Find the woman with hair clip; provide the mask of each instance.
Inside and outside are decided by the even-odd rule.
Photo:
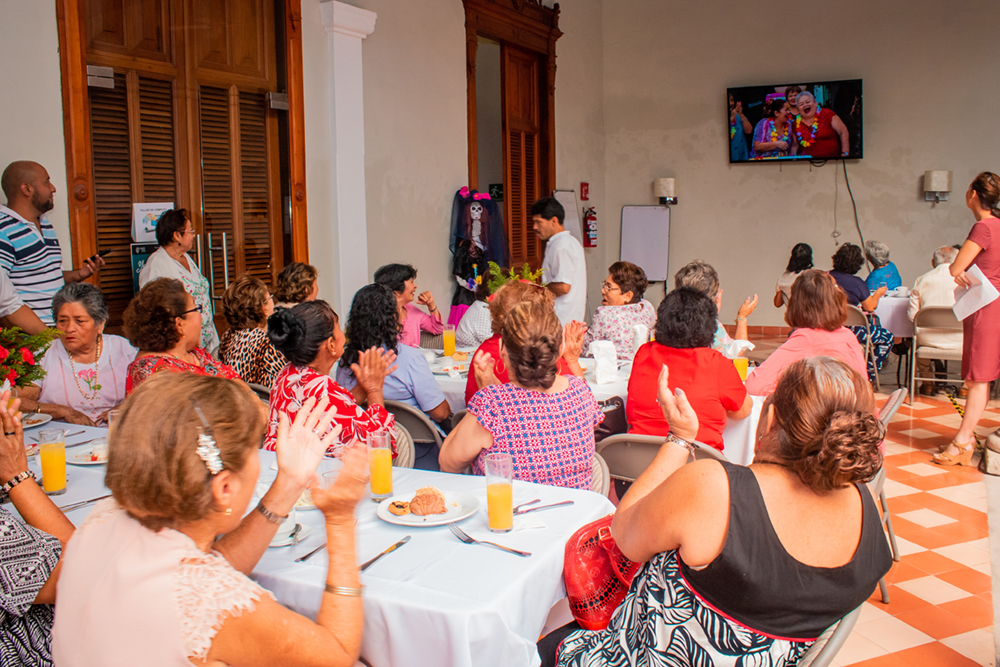
[[[339,433],[325,399],[308,399],[293,421],[282,415],[277,438],[277,477],[249,514],[260,472],[258,448],[266,424],[257,399],[240,385],[226,379],[166,373],[148,380],[128,400],[110,438],[106,482],[114,497],[100,501],[70,539],[57,586],[58,607],[53,630],[53,662],[63,667],[177,667],[183,665],[354,665],[359,655],[363,625],[363,607],[356,563],[354,509],[366,490],[367,457],[362,446],[345,451],[343,467],[333,484],[320,486],[315,479],[318,464]],[[324,590],[315,622],[284,607],[248,576],[306,487],[325,519],[328,560]]]
[[[760,665],[793,665],[825,630],[866,600],[892,563],[876,504],[865,484],[882,466],[882,428],[873,413],[875,400],[865,379],[841,361],[817,356],[790,365],[760,419],[755,464],[747,467],[705,458],[687,465],[699,420],[683,391],[670,391],[668,367],[662,366],[657,397],[671,430],[652,463],[642,473],[619,504],[610,531],[625,557],[644,564],[604,631],[584,631],[574,623],[553,632],[538,643],[543,665],[633,664],[650,654],[684,656],[683,664],[735,665],[745,657]]]
[[[377,348],[396,354],[395,369],[386,376],[383,389],[383,399],[400,401],[425,412],[435,423],[445,422],[451,415],[450,406],[433,375],[422,352],[416,348],[399,343],[398,337],[400,329],[396,296],[386,285],[372,284],[359,289],[354,296],[345,334],[347,339],[343,355],[336,366],[336,380],[343,388],[352,389],[358,384],[352,368],[358,361],[363,350]],[[415,468],[439,471],[436,444],[431,443],[414,443],[416,448]]]
[[[509,382],[501,384],[494,374],[492,357],[487,352],[477,356],[473,367],[481,387],[468,406],[468,413],[445,440],[440,453],[441,471],[458,473],[471,464],[474,475],[485,475],[485,458],[488,453],[502,452],[511,454],[515,478],[525,481],[575,488],[590,489],[595,442],[594,429],[605,418],[584,379],[558,374],[558,362],[563,348],[563,328],[551,306],[543,302],[517,304],[505,318],[501,334],[500,356],[509,372]]]
[[[775,307],[782,307],[791,297],[791,288],[796,279],[802,272],[813,268],[812,247],[805,243],[797,243],[793,248],[785,272],[778,278],[773,302]]]
[[[269,424],[263,447],[270,450],[275,448],[280,421],[283,415],[291,421],[309,398],[329,400],[329,409],[334,415],[333,423],[342,429],[339,439],[335,439],[328,450],[329,455],[339,457],[346,446],[355,441],[365,442],[370,432],[388,431],[393,441],[393,451],[395,456],[394,417],[384,409],[383,389],[385,378],[395,370],[396,353],[375,347],[358,353],[357,361],[350,366],[357,383],[351,391],[343,388],[329,374],[344,352],[345,336],[340,327],[338,316],[324,300],[315,300],[298,304],[291,308],[279,308],[268,320],[268,336],[271,342],[290,362],[278,375],[270,394]],[[367,402],[367,410],[359,406]]]
[[[990,382],[1000,377],[1000,298],[967,317],[963,322],[962,376],[968,389],[968,394],[961,426],[952,442],[940,453],[934,456],[934,462],[943,465],[969,465],[975,449],[974,430],[987,404]],[[966,194],[966,204],[977,220],[949,270],[958,286],[967,288],[974,285],[966,273],[969,266],[976,265],[994,286],[1000,289],[1000,177],[990,172],[982,172],[973,181]]]

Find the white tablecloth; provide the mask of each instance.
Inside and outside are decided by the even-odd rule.
[[[882,326],[892,332],[894,336],[904,338],[913,337],[914,333],[913,323],[908,317],[907,313],[909,301],[908,297],[897,296],[891,293],[887,293],[880,299],[874,312],[880,319]]]
[[[728,419],[723,434],[724,447],[723,452],[730,462],[742,465],[750,465],[753,460],[755,448],[756,432],[763,404],[766,398],[761,396],[751,396],[753,403],[752,412],[748,417],[741,420]]]
[[[480,500],[480,511],[459,524],[476,539],[486,539],[534,554],[526,559],[488,547],[460,543],[446,527],[414,528],[391,525],[375,517],[376,504],[365,499],[358,508],[357,553],[359,565],[409,533],[411,541],[363,574],[365,621],[362,655],[376,667],[393,665],[424,666],[539,665],[535,644],[552,605],[566,597],[561,575],[565,542],[579,527],[614,511],[609,499],[593,492],[514,482],[514,504],[538,498],[544,504],[572,499],[576,505],[528,515],[546,526],[493,536],[486,527],[485,478],[394,468],[394,492],[404,494],[426,485],[473,494]],[[305,563],[292,562],[325,541],[322,513],[315,511],[298,512],[299,522],[313,530],[297,547],[269,548],[251,575],[287,607],[315,619],[325,581],[327,558],[321,552]],[[68,466],[68,492],[53,499],[59,506],[109,493],[103,484],[105,466]],[[70,445],[106,434],[106,429],[66,426],[67,431],[83,430],[85,434],[67,439]],[[273,452],[260,451],[262,481],[275,477]],[[80,525],[94,505],[67,513],[73,523]],[[37,473],[41,472],[36,459],[28,465]],[[320,470],[331,467],[331,461],[325,461]]]

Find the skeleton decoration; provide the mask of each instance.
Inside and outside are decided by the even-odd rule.
[[[475,300],[476,287],[487,270],[487,262],[492,261],[503,267],[509,266],[509,256],[503,220],[497,203],[491,199],[489,194],[463,187],[456,192],[453,202],[450,243],[450,248],[453,254],[453,271],[457,284],[450,322]]]

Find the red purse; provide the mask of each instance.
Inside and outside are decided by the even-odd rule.
[[[589,630],[603,630],[609,622],[612,614],[625,597],[633,579],[642,564],[634,562],[625,557],[615,543],[610,530],[613,514],[581,527],[571,537],[565,546],[564,577],[570,609],[575,619],[582,628]]]

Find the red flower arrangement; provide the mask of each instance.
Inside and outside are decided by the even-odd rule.
[[[43,357],[52,342],[59,334],[58,330],[50,328],[34,335],[28,335],[16,327],[0,329],[0,377],[8,382],[12,386],[23,387],[43,378],[45,373],[38,363]]]

